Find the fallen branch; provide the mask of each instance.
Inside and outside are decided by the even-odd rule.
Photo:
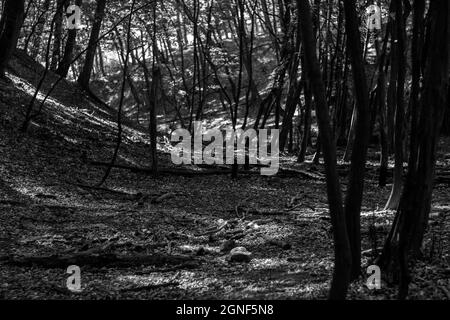
[[[232,173],[232,169],[221,166],[219,169],[210,169],[196,170],[173,168],[158,168],[158,174],[163,175],[170,175],[190,177],[196,176],[207,175],[228,175]],[[320,173],[314,173],[303,170],[283,168],[279,168],[278,175],[282,176],[291,175],[299,175],[303,177],[308,179],[321,180],[321,181],[325,179],[324,175]],[[128,170],[135,173],[152,174],[152,169],[150,168],[132,166],[120,164],[114,164],[111,168],[126,170]],[[239,175],[261,175],[260,170],[239,170]],[[103,167],[112,165],[109,163],[101,162],[97,161],[91,161],[90,165]]]
[[[151,265],[158,266],[180,264],[193,260],[194,258],[190,256],[174,255],[165,255],[161,254],[145,255],[124,256],[113,254],[103,254],[81,253],[76,253],[76,254],[61,256],[56,255],[48,256],[34,256],[12,257],[4,259],[6,264],[30,267],[34,265],[49,268],[66,268],[71,265],[83,266],[100,267],[108,266],[115,267],[131,267],[145,265]]]
[[[161,268],[143,271],[135,271],[134,273],[137,275],[147,275],[153,273],[165,273],[177,271],[182,270],[190,270],[194,269],[198,267],[198,265],[196,261],[190,261],[170,267]]]
[[[210,169],[206,170],[191,170],[172,168],[158,168],[158,174],[163,175],[171,175],[191,177],[193,176],[210,175],[231,174],[231,170],[216,169],[214,170]],[[139,167],[117,164],[115,164],[111,167],[118,169],[128,170],[135,173],[152,174],[152,168]],[[91,165],[96,166],[100,166],[102,167],[111,165],[109,163],[99,162],[90,162]],[[254,174],[260,173],[256,171],[250,173]]]

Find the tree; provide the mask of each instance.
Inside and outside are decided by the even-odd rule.
[[[342,204],[342,195],[336,165],[336,149],[333,141],[329,115],[326,100],[326,93],[316,54],[316,45],[315,40],[312,35],[312,22],[310,5],[308,0],[297,0],[299,20],[300,21],[305,54],[305,64],[308,76],[310,78],[312,90],[314,94],[319,127],[321,135],[325,165],[325,169],[327,180],[327,189],[329,208],[333,228],[334,244],[335,264],[330,294],[330,299],[345,299],[350,279],[351,255],[350,247],[345,220],[345,216]]]
[[[81,72],[79,76],[77,81],[82,88],[89,91],[89,84],[94,62],[95,55],[97,46],[97,41],[100,33],[102,22],[104,15],[106,4],[106,0],[98,0],[95,13],[94,21],[89,40],[88,45],[88,49],[86,53],[85,61]]]
[[[447,135],[450,135],[450,105],[447,106],[446,114],[444,118],[443,129],[443,133]],[[450,86],[448,87],[447,100],[448,100],[450,96]]]
[[[356,107],[355,139],[351,159],[351,164],[347,195],[345,201],[345,209],[347,228],[351,248],[352,258],[352,278],[356,278],[360,275],[361,255],[360,216],[364,185],[364,178],[367,150],[370,134],[370,113],[368,89],[363,59],[358,22],[355,0],[349,0],[344,2],[345,22],[345,28],[347,35],[347,49],[350,54],[355,93]]]
[[[124,102],[125,94],[125,89],[127,81],[128,69],[128,63],[131,50],[131,32],[132,19],[136,0],[133,0],[131,5],[127,27],[127,47],[124,62],[123,69],[122,82],[120,94],[118,110],[117,115],[117,123],[118,127],[117,140],[116,145],[114,149],[112,158],[110,163],[106,169],[102,179],[97,185],[97,187],[101,187],[106,181],[109,176],[112,169],[117,159],[120,147],[122,143],[123,123],[122,125],[123,118],[122,111]],[[99,0],[98,6],[103,1]],[[98,34],[96,38],[98,38]]]
[[[393,55],[394,56],[391,63],[392,67],[396,69],[395,75],[391,79],[391,88],[396,85],[394,92],[395,94],[395,120],[394,139],[395,159],[394,182],[391,194],[385,208],[393,210],[397,209],[401,196],[403,180],[403,163],[404,156],[403,152],[404,140],[404,120],[405,116],[404,93],[406,67],[405,34],[405,20],[409,13],[403,5],[402,0],[396,0],[394,5],[395,15],[395,21],[393,24],[393,45],[395,49]]]
[[[36,24],[34,25],[29,37],[30,37],[34,34],[34,38],[32,46],[30,49],[30,54],[32,58],[36,59],[39,53],[41,43],[42,39],[42,36],[44,29],[50,6],[50,0],[44,0],[43,4],[42,5],[42,9],[39,14]]]
[[[53,34],[54,38],[53,46],[52,57],[50,68],[52,71],[56,71],[60,61],[61,57],[62,34],[64,9],[66,0],[57,0],[56,9],[55,15],[53,19],[55,23]]]
[[[55,73],[57,73],[63,77],[66,77],[73,58],[73,51],[75,47],[76,43],[77,29],[73,28],[68,31],[68,34],[66,42],[63,56],[60,62],[59,63],[58,68]],[[81,6],[82,2],[82,0],[76,0],[75,4],[79,7]]]
[[[419,102],[411,105],[419,110],[413,110],[414,115],[411,136],[409,166],[406,180],[398,209],[395,218],[378,263],[382,266],[394,281],[399,281],[399,298],[403,299],[407,296],[410,279],[409,270],[409,262],[421,255],[421,248],[423,239],[428,223],[435,172],[436,152],[444,113],[448,102],[447,98],[449,66],[449,4],[447,0],[431,0],[429,12],[429,26],[427,32],[428,43],[424,50],[426,55],[423,87]],[[419,37],[420,22],[423,18],[424,0],[414,0],[415,37]],[[414,40],[413,60],[415,65],[415,77],[417,77],[418,45],[422,45],[418,39]]]
[[[8,63],[16,47],[24,17],[24,0],[6,0],[4,4],[4,8],[2,16],[0,22],[0,77],[3,78],[5,77],[5,71]]]

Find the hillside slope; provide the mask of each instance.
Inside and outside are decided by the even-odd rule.
[[[98,105],[78,90],[76,85],[63,80],[25,134],[19,132],[28,104],[43,68],[21,52],[17,52],[11,64],[9,76],[13,82],[0,85],[0,298],[53,298],[57,299],[120,298],[170,299],[181,298],[283,298],[288,299],[311,298],[325,298],[331,276],[333,254],[324,181],[293,176],[265,178],[257,175],[242,176],[236,181],[225,175],[182,177],[176,175],[153,178],[144,174],[116,169],[102,188],[94,188],[104,175],[104,168],[93,166],[92,161],[109,161],[116,143],[115,111]],[[443,299],[449,286],[450,256],[443,248],[449,248],[448,185],[438,185],[435,193],[431,229],[425,242],[427,254],[433,262],[425,268],[420,264],[411,291],[411,298]],[[378,189],[375,172],[370,171],[363,211],[363,249],[367,250],[380,243],[393,216],[393,212],[374,212],[383,205],[391,188]],[[118,163],[148,168],[150,153],[146,132],[127,123]],[[230,239],[252,252],[253,261],[248,264],[229,264],[222,246]],[[363,278],[354,284],[349,297],[374,299],[395,298],[395,289],[385,285],[381,291],[368,291]],[[66,289],[66,263],[82,263],[82,293],[72,293]],[[169,155],[160,151],[161,164],[169,166]],[[55,76],[51,74],[42,88],[46,93]],[[370,237],[369,229],[375,225],[379,236]],[[284,163],[295,162],[294,157],[285,157]],[[370,256],[365,256],[365,263],[370,263]]]

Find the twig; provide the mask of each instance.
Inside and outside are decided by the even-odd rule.
[[[212,230],[206,232],[201,234],[197,234],[195,235],[196,237],[203,236],[211,235],[216,233],[220,231],[225,228],[228,224],[228,221],[226,221],[223,225],[216,229]]]

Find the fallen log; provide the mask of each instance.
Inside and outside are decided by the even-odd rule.
[[[188,177],[204,175],[212,175],[231,174],[231,170],[218,169],[196,170],[192,170],[173,168],[158,168],[158,174],[163,175],[169,175],[184,176]],[[152,168],[138,167],[118,164],[114,164],[111,168],[127,170],[135,173],[152,174]],[[98,162],[90,162],[91,165],[96,166],[102,166],[100,167],[110,166],[110,163]],[[255,171],[248,171],[244,174],[259,174],[259,172]],[[239,173],[244,173],[243,171]]]
[[[161,254],[143,255],[138,255],[128,256],[112,254],[95,254],[82,252],[69,255],[34,256],[8,257],[0,259],[6,264],[25,267],[38,266],[51,269],[52,268],[66,268],[71,265],[83,266],[100,267],[108,266],[111,267],[131,267],[145,265],[161,266],[168,265],[180,265],[189,261],[193,261],[195,259],[191,256],[177,255],[165,255]]]
[[[163,175],[170,175],[190,177],[205,175],[228,175],[232,173],[232,168],[226,169],[222,166],[218,169],[211,169],[193,170],[189,169],[169,168],[158,168],[158,174]],[[299,175],[307,179],[324,180],[325,176],[320,173],[314,173],[303,170],[295,169],[283,168],[279,168],[278,175],[282,176],[291,175]],[[114,164],[112,167],[117,169],[128,170],[132,172],[137,173],[152,174],[152,168],[138,167],[120,164]],[[260,175],[260,170],[239,170],[238,174],[243,175]],[[93,161],[89,163],[94,166],[98,166],[105,167],[110,166],[110,163],[101,162]]]

